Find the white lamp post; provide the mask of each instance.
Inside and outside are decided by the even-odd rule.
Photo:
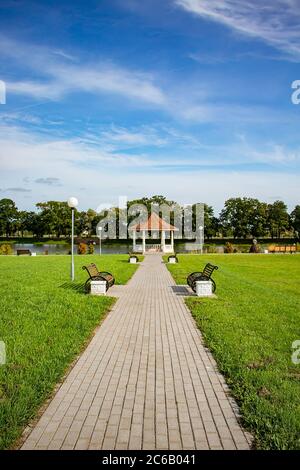
[[[203,226],[199,226],[200,238],[200,251],[202,255],[203,253],[203,245],[204,235],[203,230],[204,232],[204,228]]]
[[[97,231],[98,229],[99,243],[99,253],[101,256],[102,252],[101,241],[102,227],[98,227]]]
[[[77,198],[73,197],[70,197],[67,202],[68,202],[68,206],[71,208],[72,212],[72,226],[71,245],[71,280],[74,281],[74,210],[77,206],[78,205],[78,201]]]

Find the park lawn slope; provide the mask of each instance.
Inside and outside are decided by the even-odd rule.
[[[213,276],[217,284],[217,299],[201,299],[193,297],[187,298],[186,302],[203,334],[204,340],[213,353],[220,370],[225,376],[234,396],[239,403],[244,425],[254,434],[257,448],[270,449],[300,449],[300,365],[292,362],[292,343],[296,340],[300,340],[300,256],[296,255],[179,255],[179,264],[167,266],[178,284],[186,284],[186,276],[193,271],[201,271],[207,261],[217,265],[219,269]]]
[[[118,284],[125,284],[138,267],[127,262],[128,255],[88,255],[76,257],[75,264],[76,268],[74,284],[70,282],[70,256],[0,257],[0,340],[5,342],[7,358],[5,365],[0,365],[0,449],[9,448],[19,436],[23,428],[36,413],[40,406],[50,394],[76,356],[84,347],[95,329],[115,302],[111,297],[94,297],[83,294],[82,283],[87,279],[87,273],[80,268],[84,265],[94,261],[99,269],[112,272],[115,276]]]

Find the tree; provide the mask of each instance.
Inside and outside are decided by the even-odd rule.
[[[300,205],[296,205],[296,206],[292,212],[291,211],[290,217],[291,225],[295,233],[297,238],[299,238],[300,234]]]
[[[15,225],[15,228],[20,235],[21,232],[21,237],[25,236],[24,235],[24,231],[26,231],[27,230],[26,225],[26,221],[28,216],[28,212],[26,211],[18,211]]]
[[[289,217],[286,204],[282,201],[278,200],[273,203],[274,204],[269,204],[267,210],[267,225],[270,232],[272,238],[280,238],[281,234],[286,231],[289,227]]]
[[[18,213],[18,210],[14,202],[10,199],[5,198],[0,200],[0,230],[2,234],[4,233],[8,238],[15,230]]]
[[[253,202],[252,214],[250,222],[250,231],[252,236],[255,237],[262,237],[266,235],[267,231],[267,221],[268,205],[255,199]]]
[[[141,204],[147,207],[148,215],[150,215],[151,211],[151,207],[156,206],[162,206],[166,205],[167,206],[172,207],[177,204],[176,203],[175,201],[167,200],[165,196],[159,195],[155,195],[151,197],[150,198],[146,197],[139,199],[128,201],[127,206],[128,210],[131,205],[137,205]]]
[[[89,211],[82,211],[77,213],[75,224],[76,226],[77,234],[85,235],[86,233],[89,237],[90,236],[94,233],[95,233],[94,224],[94,220],[97,216],[97,214],[94,210],[90,209],[87,210]]]
[[[35,236],[39,238],[43,237],[47,232],[47,227],[44,219],[42,215],[31,211],[32,212],[27,212],[27,216],[25,221],[24,222],[24,230],[30,232]]]
[[[204,230],[205,236],[206,238],[210,238],[215,237],[218,231],[218,219],[214,216],[214,212],[212,206],[208,206],[207,204],[204,204]]]
[[[267,205],[256,199],[250,198],[229,198],[225,203],[224,208],[221,212],[220,217],[220,221],[225,232],[233,235],[236,238],[245,238],[249,236],[255,236],[253,237],[264,236],[266,229],[266,221]]]
[[[69,235],[71,231],[71,210],[68,206],[67,202],[51,201],[41,203],[37,203],[36,206],[40,211],[40,215],[42,219],[46,229],[46,233],[50,234],[56,234],[57,237]],[[75,216],[77,215],[77,211],[75,208]]]

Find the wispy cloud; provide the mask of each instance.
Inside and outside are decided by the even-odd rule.
[[[6,191],[8,192],[23,193],[27,193],[31,192],[31,190],[26,188],[18,187],[9,187],[11,188],[7,188]]]
[[[64,57],[64,50],[58,56],[50,49],[5,38],[0,35],[0,40],[3,44],[3,55],[11,59],[25,70],[23,79],[18,81],[6,80],[8,93],[12,93],[33,98],[36,102],[40,100],[51,101],[61,101],[73,93],[101,97],[107,95],[118,95],[123,101],[127,100],[130,106],[146,109],[150,108],[172,118],[172,120],[182,120],[199,123],[242,122],[263,122],[273,120],[284,119],[282,112],[278,113],[256,106],[243,105],[242,103],[234,104],[234,91],[228,91],[225,98],[229,100],[228,106],[222,97],[218,96],[218,88],[214,88],[210,80],[200,77],[187,79],[184,83],[179,82],[170,75],[162,78],[159,72],[145,72],[124,67],[106,60],[90,63],[86,63],[83,58],[72,61]],[[146,135],[135,135],[134,131],[129,133],[121,129],[110,131],[111,142],[122,141],[124,145],[146,142],[151,139],[159,145],[163,144],[158,137],[146,130]],[[199,5],[195,0],[176,0],[186,5]]]
[[[161,105],[165,103],[166,99],[164,92],[155,82],[155,78],[152,74],[137,70],[130,69],[104,60],[91,64],[80,61],[70,63],[72,55],[61,50],[55,50],[19,42],[0,35],[1,45],[1,52],[4,57],[9,57],[23,66],[35,71],[39,78],[32,80],[23,80],[17,81],[7,80],[7,88],[8,92],[30,96],[36,99],[49,99],[56,100],[71,92],[79,91],[91,94],[99,94],[108,93],[120,95],[124,97],[156,105]]]
[[[91,94],[98,94],[105,93],[118,94],[130,99],[137,99],[144,102],[156,105],[162,105],[165,101],[165,97],[163,92],[159,87],[154,84],[152,79],[149,75],[110,65],[99,65],[93,69],[86,66],[60,66],[58,65],[43,71],[52,77],[43,81],[7,81],[7,88],[8,92],[30,96],[36,99],[49,99],[56,100],[71,92],[79,91]]]
[[[50,186],[60,186],[62,185],[60,179],[55,177],[47,177],[43,178],[39,178],[35,179],[35,183],[42,184]]]
[[[32,97],[36,99],[43,99],[56,100],[60,98],[66,90],[66,88],[63,84],[56,81],[45,83],[40,82],[36,81],[18,81],[14,82],[9,80],[7,83],[7,89],[8,93],[14,93],[20,95],[25,95]]]
[[[17,122],[22,123],[26,123],[30,125],[34,125],[41,124],[42,122],[41,118],[25,112],[10,112],[6,113],[1,113],[0,117],[0,121],[7,124]]]
[[[104,130],[101,132],[100,139],[107,143],[109,145],[135,147],[145,146],[158,147],[166,145],[169,141],[167,135],[161,129],[157,129],[153,126],[142,126],[133,128],[129,128],[112,125],[108,130]]]
[[[68,138],[58,138],[54,136],[50,137],[19,126],[9,126],[3,125],[0,129],[0,160],[2,171],[14,171],[23,172],[25,177],[32,172],[39,180],[41,172],[52,175],[56,173],[59,166],[61,173],[67,172],[71,169],[84,167],[92,169],[102,168],[108,166],[112,168],[145,166],[149,165],[149,160],[142,154],[129,155],[121,152],[110,152],[95,145],[91,145],[86,141],[78,137]],[[12,158],[7,158],[8,154]],[[45,180],[39,182],[45,183]]]
[[[266,3],[259,0],[175,0],[175,3],[187,11],[206,19],[221,23],[234,30],[245,35],[261,39],[268,44],[285,53],[292,60],[300,60],[300,31],[299,27],[300,15],[300,4],[298,0],[276,0]]]

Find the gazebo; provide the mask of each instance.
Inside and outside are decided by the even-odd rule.
[[[131,227],[128,229],[132,231],[133,245],[133,251],[145,253],[147,251],[159,251],[165,253],[170,253],[174,252],[174,232],[179,230],[176,227],[170,224],[165,221],[157,214],[154,211],[149,217],[147,221],[138,223],[138,224]],[[161,233],[161,244],[156,244],[146,245],[146,232],[150,232],[148,231]],[[142,244],[136,244],[136,236],[137,232],[142,233]],[[166,244],[166,231],[170,236],[170,244]]]

